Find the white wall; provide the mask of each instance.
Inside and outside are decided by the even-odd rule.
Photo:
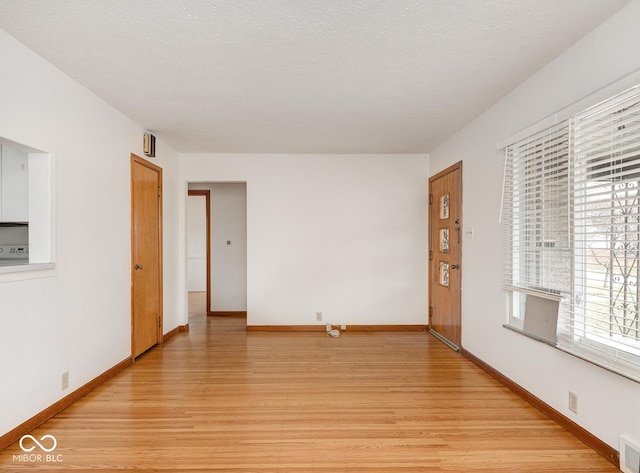
[[[142,155],[143,129],[0,30],[0,61],[6,68],[0,79],[0,137],[54,154],[56,270],[17,275],[0,274],[0,358],[2,365],[0,399],[0,436],[123,360],[130,356],[130,152]],[[178,203],[181,192],[177,179],[177,154],[159,141],[155,162],[164,168],[164,235],[165,289],[165,332],[178,324],[178,299],[174,288],[178,286],[177,248],[178,244]],[[70,389],[61,391],[61,373],[70,372]]]
[[[247,231],[246,208],[246,185],[242,183],[217,183],[211,187],[211,220],[212,224],[211,233],[211,311],[247,311]]]
[[[503,289],[503,230],[498,222],[503,170],[503,153],[496,151],[496,143],[640,67],[640,55],[633,53],[640,40],[640,1],[636,0],[571,48],[430,154],[433,174],[463,159],[463,226],[475,228],[475,238],[463,241],[463,317],[462,346],[612,446],[617,448],[618,436],[625,433],[640,443],[640,385],[501,327],[506,320],[506,293]],[[579,414],[575,415],[568,410],[568,390],[579,394]]]
[[[324,320],[339,324],[427,324],[427,273],[428,155],[236,155],[180,154],[180,180],[186,184],[194,181],[246,182],[247,240],[247,308],[249,325],[314,325],[316,312],[323,312]],[[183,303],[182,318],[186,317]]]
[[[163,168],[163,196],[162,200],[163,208],[163,330],[165,334],[177,326],[188,322],[180,322],[182,301],[180,300],[178,288],[182,285],[180,266],[183,262],[179,259],[181,244],[183,247],[183,229],[178,223],[182,217],[183,204],[182,197],[183,189],[178,179],[179,170],[178,165],[178,153],[160,140],[156,140],[156,158],[148,158],[155,164]],[[141,137],[136,136],[134,141],[139,145],[139,151],[133,151],[139,156],[143,157]]]
[[[188,291],[206,291],[206,255],[207,239],[206,226],[207,222],[206,215],[206,196],[189,196],[187,200],[187,246],[188,254],[187,281]]]

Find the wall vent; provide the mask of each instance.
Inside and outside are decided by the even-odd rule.
[[[620,436],[620,470],[625,473],[640,473],[640,447],[633,443],[627,438],[623,436]]]

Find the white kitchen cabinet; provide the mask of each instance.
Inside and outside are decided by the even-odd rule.
[[[0,145],[0,221],[5,222],[27,222],[29,219],[28,185],[29,181],[28,164],[28,154],[24,151],[19,150],[6,145]]]

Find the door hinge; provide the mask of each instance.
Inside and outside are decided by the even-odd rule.
[[[161,188],[159,186],[157,189],[157,194],[159,198],[162,194]]]
[[[161,322],[161,318],[159,316],[158,319],[158,327],[161,328],[162,326]]]
[[[433,314],[433,307],[430,306],[428,310],[429,314],[429,318],[432,318]]]
[[[433,259],[433,251],[431,250],[429,250],[429,261],[432,261]]]
[[[429,204],[433,204],[433,194],[429,194]]]

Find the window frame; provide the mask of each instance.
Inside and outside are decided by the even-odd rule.
[[[527,297],[535,297],[560,302],[570,290],[571,248],[570,205],[570,124],[568,120],[547,127],[506,147],[505,160],[502,222],[505,226],[505,288],[509,291],[508,304],[508,325],[520,331],[527,332]],[[546,199],[544,193],[550,189],[565,202],[564,206],[557,205],[558,199]],[[529,313],[530,322],[534,319],[542,320],[549,315],[535,310]],[[564,264],[566,271],[561,271],[559,266]],[[561,272],[561,278],[556,277]]]
[[[627,336],[621,332],[619,337],[610,324],[607,336],[599,335],[596,330],[589,330],[589,322],[597,321],[598,314],[586,316],[586,321],[581,319],[579,295],[587,293],[588,284],[577,281],[578,267],[586,265],[589,237],[582,234],[587,231],[578,224],[576,207],[581,205],[581,195],[574,190],[579,186],[586,187],[588,182],[584,176],[576,176],[574,127],[579,112],[568,118],[570,134],[570,147],[567,159],[569,167],[569,179],[567,184],[569,195],[569,256],[570,260],[569,273],[570,284],[569,289],[558,293],[560,304],[558,310],[557,337],[550,345],[566,352],[640,383],[640,333],[631,324],[632,336]],[[527,295],[554,297],[546,287],[541,292],[534,287],[520,287],[513,283],[512,274],[527,268],[514,269],[514,233],[507,213],[514,210],[509,204],[513,197],[508,194],[512,189],[508,184],[509,148],[518,142],[511,142],[505,149],[505,184],[503,188],[503,202],[501,220],[506,216],[505,243],[506,256],[505,273],[505,288],[507,292],[507,322],[504,326],[536,339],[540,339],[523,329],[527,315],[522,313]],[[636,176],[637,187],[640,187],[640,154],[629,157],[639,168],[630,168],[624,160],[617,163],[618,171],[621,175],[632,173]],[[637,104],[640,110],[640,85],[636,85],[593,106],[579,111],[584,114],[608,101],[627,94],[630,90],[637,89]],[[640,216],[632,231],[638,246],[635,250],[640,251]],[[604,167],[615,161],[617,156],[612,151],[610,155],[600,153]],[[640,148],[640,130],[627,146],[633,149]],[[640,215],[640,189],[635,202],[630,205],[639,207],[636,214]],[[610,201],[616,200],[616,187],[612,186]],[[637,313],[640,308],[640,292],[635,310],[637,323]],[[536,135],[558,125],[553,125],[536,131]],[[634,129],[640,129],[640,119],[633,122]],[[522,134],[518,137],[520,141],[533,138]],[[526,275],[524,280],[536,280],[535,276]],[[623,232],[629,233],[626,218]],[[626,285],[629,278],[626,273],[622,284]],[[640,266],[640,256],[636,256],[635,264]],[[613,300],[608,298],[610,308]],[[640,285],[639,277],[635,286]]]
[[[29,187],[28,194],[29,204],[29,262],[20,264],[0,266],[0,283],[50,277],[57,275],[56,260],[55,191],[56,187],[55,173],[56,153],[52,151],[46,151],[19,143],[0,136],[0,143],[6,146],[26,152],[28,157]]]

